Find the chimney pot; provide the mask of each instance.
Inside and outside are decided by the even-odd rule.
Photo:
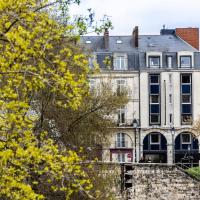
[[[108,29],[105,29],[104,34],[104,47],[105,49],[109,49],[109,33]]]
[[[132,33],[133,41],[133,45],[136,49],[137,48],[139,47],[139,43],[138,39],[139,41],[138,34],[139,36],[139,31],[138,26],[134,26],[136,27],[134,28]]]

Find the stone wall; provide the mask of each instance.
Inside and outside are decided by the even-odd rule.
[[[131,172],[133,175],[133,184],[132,188],[131,188],[126,191],[124,199],[137,200],[200,200],[200,181],[191,177],[182,170],[173,165],[159,164],[133,164],[133,169]]]

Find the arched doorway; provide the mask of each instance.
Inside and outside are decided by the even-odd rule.
[[[175,142],[175,163],[184,163],[188,165],[192,165],[193,166],[198,165],[199,161],[198,156],[199,148],[199,144],[198,140],[192,133],[188,132],[182,132],[176,137]]]
[[[143,141],[143,155],[145,162],[162,163],[167,163],[167,141],[164,135],[158,132],[152,132],[145,136],[144,140]]]

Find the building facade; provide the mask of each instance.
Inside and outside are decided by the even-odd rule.
[[[199,40],[199,28],[193,28],[162,29],[159,35],[139,35],[138,27],[135,27],[132,34],[128,36],[109,36],[109,32],[105,31],[104,36],[85,36],[81,38],[82,43],[92,52],[91,63],[95,59],[99,65],[101,70],[101,74],[92,76],[90,80],[92,87],[104,80],[111,74],[113,87],[119,92],[123,87],[128,88],[129,102],[125,107],[119,109],[116,119],[116,126],[113,130],[113,134],[110,140],[110,144],[103,147],[103,160],[115,162],[137,162],[141,161],[150,162],[175,163],[182,162],[189,157],[194,163],[198,163],[199,143],[199,135],[194,128],[194,124],[200,118],[200,63]],[[109,65],[105,62],[106,58],[110,60]]]

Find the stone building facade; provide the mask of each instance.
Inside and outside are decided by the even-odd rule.
[[[92,52],[90,60],[91,66],[94,60],[99,64],[101,70],[100,74],[90,77],[91,86],[94,87],[103,81],[108,81],[110,74],[112,75],[111,83],[116,91],[120,91],[124,87],[128,88],[129,102],[125,107],[119,109],[118,113],[115,117],[116,125],[113,129],[113,134],[110,140],[110,144],[103,147],[102,155],[104,161],[119,162],[138,162],[142,159],[147,162],[157,162],[168,163],[181,162],[189,155],[194,163],[198,164],[199,140],[198,134],[193,128],[195,121],[199,119],[200,109],[200,62],[199,41],[199,28],[193,28],[162,29],[159,35],[139,35],[138,27],[135,27],[132,34],[127,36],[109,36],[109,32],[105,31],[104,36],[83,36],[80,41]],[[106,59],[110,60],[110,66],[106,66]]]

